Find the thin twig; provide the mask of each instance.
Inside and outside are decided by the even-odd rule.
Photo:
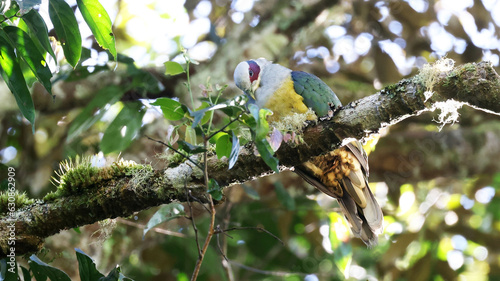
[[[152,141],[154,141],[168,147],[170,149],[187,159],[188,161],[192,163],[201,170],[204,170],[203,167],[196,162],[191,159],[190,158],[190,157],[185,154],[174,148],[170,145],[160,140],[157,140],[145,135],[145,137]]]
[[[158,233],[167,235],[171,236],[182,237],[180,238],[185,238],[187,237],[185,234],[156,227],[151,229],[152,230]],[[143,229],[147,227],[146,226],[142,224],[134,222],[121,218],[117,218],[116,220],[121,223],[127,225]]]
[[[189,198],[190,198],[197,202],[209,213],[211,213],[211,212],[205,205],[201,200],[191,194],[191,191],[189,194]]]
[[[191,281],[196,281],[203,261],[204,257],[214,233],[215,217],[216,213],[215,208],[212,197],[210,193],[208,193],[208,184],[209,180],[208,178],[207,157],[207,150],[206,150],[208,143],[208,139],[204,137],[204,149],[205,147],[204,156],[204,172],[205,186],[207,193],[209,203],[210,215],[210,223],[209,228],[205,242],[199,256],[192,276]]]
[[[283,245],[284,245],[284,243],[280,238],[273,234],[269,231],[261,227],[235,227],[227,229],[219,230],[215,232],[216,234],[220,232],[221,233],[237,230],[253,229],[257,230],[262,231],[273,237],[273,238],[277,240]]]
[[[214,132],[210,135],[209,136],[207,139],[208,140],[210,139],[218,133],[223,131],[226,128],[236,121],[238,121],[241,116],[241,113],[238,117],[232,120],[225,125],[221,128],[218,130]]]
[[[199,255],[200,253],[201,255],[201,249],[198,237],[198,230],[196,226],[196,224],[194,220],[193,211],[189,198],[191,191],[187,189],[187,184],[186,181],[184,187],[186,191],[186,201],[189,209],[190,215],[191,216],[187,217],[191,221],[195,235],[195,239]],[[187,182],[187,177],[186,180]]]

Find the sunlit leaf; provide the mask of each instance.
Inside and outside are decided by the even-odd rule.
[[[1,36],[0,37],[0,69],[2,77],[13,94],[20,109],[23,115],[32,125],[33,134],[35,130],[34,124],[35,118],[35,111],[34,106],[29,89],[28,88],[21,69],[17,61],[14,50],[8,41]]]
[[[142,103],[138,102],[131,102],[125,104],[125,105],[120,112],[111,123],[104,133],[100,146],[101,150],[105,154],[116,151],[122,151],[126,149],[137,135],[142,125],[142,119],[145,113]]]
[[[165,75],[170,75],[172,76],[180,74],[185,72],[185,71],[181,65],[179,63],[171,61],[168,61],[164,63],[165,67]]]
[[[52,74],[42,54],[41,54],[29,35],[19,28],[14,26],[9,26],[4,28],[4,30],[17,50],[17,54],[24,60],[38,80],[45,88],[51,95],[52,93],[51,89],[52,85],[50,79],[52,78]]]
[[[66,273],[61,270],[51,266],[45,263],[38,258],[34,255],[30,256],[29,264],[34,276],[37,281],[45,281],[48,277],[52,281],[71,281],[70,277]]]
[[[84,19],[90,28],[98,44],[105,49],[109,50],[116,62],[117,57],[117,53],[115,45],[115,38],[112,29],[112,24],[110,18],[108,14],[102,5],[96,0],[77,0],[78,7],[81,12]]]
[[[74,119],[69,128],[68,133],[67,141],[69,142],[89,128],[104,115],[105,111],[103,108],[106,104],[113,104],[120,99],[124,92],[120,87],[113,85],[101,89],[97,92],[95,96],[87,105],[79,115]]]
[[[231,152],[231,143],[229,135],[226,133],[224,133],[217,139],[216,144],[216,154],[219,159],[223,157],[224,156],[228,158]]]
[[[192,113],[192,115],[194,118],[193,122],[192,127],[196,127],[198,124],[199,123],[203,124],[202,120],[204,119],[205,113],[211,111],[224,108],[227,107],[227,104],[217,104],[212,106],[204,108],[203,108]]]
[[[280,202],[286,209],[291,211],[295,210],[295,201],[294,199],[288,192],[284,187],[282,183],[278,181],[277,180],[274,184],[275,190],[277,197]]]
[[[72,9],[64,0],[49,0],[49,15],[54,27],[58,39],[61,43],[66,59],[74,68],[77,64],[81,55],[82,45],[81,36],[76,18]]]
[[[333,258],[334,262],[337,267],[344,275],[347,279],[349,276],[348,272],[352,259],[352,248],[351,244],[347,242],[350,235],[349,228],[344,219],[339,213],[335,212],[330,212],[328,215],[330,222],[330,231],[329,236],[331,245],[333,252]]]
[[[83,281],[90,281],[99,280],[99,278],[104,277],[104,275],[100,273],[97,269],[95,264],[92,258],[91,258],[85,253],[80,249],[76,248],[75,251],[76,251],[76,255],[78,262],[80,280]]]
[[[183,205],[179,203],[171,203],[161,207],[150,219],[147,224],[143,232],[143,240],[147,232],[159,224],[165,222],[184,216],[185,214]]]
[[[159,98],[151,105],[155,105],[160,106],[160,107],[166,119],[174,121],[182,119],[186,113],[188,111],[186,106],[175,100],[168,98]]]
[[[48,52],[54,59],[56,62],[56,57],[50,43],[48,36],[48,30],[44,20],[40,15],[35,9],[31,9],[28,13],[24,14],[22,17],[28,27],[31,31],[33,35],[37,38],[40,44],[46,52]]]

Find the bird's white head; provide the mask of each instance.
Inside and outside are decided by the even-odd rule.
[[[259,58],[259,59],[240,62],[237,66],[234,72],[234,79],[236,86],[246,93],[248,95],[255,100],[255,92],[258,88],[260,84],[260,79],[263,68],[272,63],[263,58]]]

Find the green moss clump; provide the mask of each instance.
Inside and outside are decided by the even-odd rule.
[[[3,214],[17,210],[23,207],[34,203],[35,201],[36,200],[30,198],[24,193],[19,193],[16,189],[16,191],[10,193],[6,191],[0,193],[0,213]],[[10,202],[10,207],[9,205]]]
[[[113,178],[123,176],[133,176],[147,167],[152,170],[152,167],[148,165],[141,165],[134,162],[121,159],[114,162],[109,166],[105,167],[96,167],[92,162],[93,157],[83,157],[85,158],[76,157],[75,160],[67,160],[61,163],[59,172],[55,172],[59,178],[53,178],[53,183],[56,182],[57,190],[49,193],[43,199],[49,201],[58,198],[74,194],[78,194],[100,185],[104,182]]]

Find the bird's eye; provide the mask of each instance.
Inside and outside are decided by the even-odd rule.
[[[252,70],[249,70],[249,76],[252,77],[253,77],[254,73]]]

